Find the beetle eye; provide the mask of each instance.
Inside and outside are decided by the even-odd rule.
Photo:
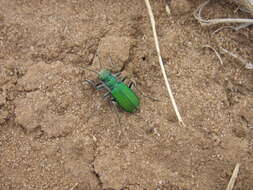
[[[103,69],[104,70],[101,70],[99,74],[99,78],[103,81],[105,81],[108,77],[110,74],[111,73],[107,70]]]

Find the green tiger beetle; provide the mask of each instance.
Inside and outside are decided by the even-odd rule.
[[[97,90],[105,89],[107,92],[103,95],[104,99],[108,98],[106,97],[111,97],[111,100],[117,103],[119,107],[123,109],[124,111],[132,113],[136,111],[138,108],[140,104],[140,99],[132,89],[132,86],[135,84],[132,82],[128,85],[125,84],[126,77],[122,78],[124,79],[118,79],[121,74],[120,72],[113,74],[108,70],[104,69],[103,69],[99,72],[88,69],[86,69],[98,74],[98,77],[101,82],[97,84],[95,84],[95,82],[91,80],[84,80],[89,83]]]
[[[86,79],[85,81],[92,85],[96,90],[107,90],[106,94],[104,94],[103,98],[105,99],[109,97],[111,98],[111,101],[117,103],[117,105],[125,111],[128,112],[132,113],[138,110],[140,103],[140,99],[132,89],[133,86],[137,87],[136,86],[134,82],[130,82],[128,86],[125,82],[125,81],[127,77],[123,77],[122,79],[119,78],[122,72],[118,72],[114,74],[108,70],[107,69],[103,69],[99,72],[86,68],[82,68],[91,71],[97,74],[100,81],[97,85],[93,80],[88,80]],[[136,88],[141,95],[147,98],[149,98],[155,101],[161,101],[156,98],[152,97],[146,95]],[[111,57],[109,57],[110,62],[114,67],[114,63],[112,61]],[[101,65],[100,61],[99,61],[100,65]]]

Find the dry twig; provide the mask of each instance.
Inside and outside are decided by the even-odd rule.
[[[212,33],[215,34],[221,31],[222,30],[226,29],[230,29],[236,31],[238,31],[249,26],[253,24],[253,23],[245,23],[241,24],[237,26],[224,26],[219,28]]]
[[[74,190],[78,185],[78,183],[73,184],[75,185],[69,190]]]
[[[165,82],[170,98],[174,109],[178,119],[179,123],[184,126],[184,123],[177,107],[172,91],[166,74],[164,66],[161,55],[160,50],[159,43],[158,39],[155,25],[155,21],[151,6],[149,0],[145,0],[146,5],[148,10],[149,15],[152,27],[154,38],[156,49],[158,56],[159,61],[161,69]]]
[[[236,179],[238,175],[240,165],[241,164],[237,163],[233,171],[232,175],[228,184],[226,190],[232,190],[234,186]]]
[[[223,65],[223,63],[222,59],[220,55],[217,51],[217,50],[212,47],[208,45],[204,45],[203,48],[209,48],[213,51],[214,51],[219,60],[221,65]]]
[[[171,11],[169,6],[166,2],[165,9],[168,16],[171,16]]]
[[[253,64],[248,61],[244,59],[238,55],[227,50],[221,47],[219,48],[225,53],[226,53],[231,56],[238,60],[244,65],[246,69],[253,69]]]
[[[211,1],[209,0],[207,0],[207,1],[200,5],[194,12],[194,17],[199,21],[201,25],[212,25],[224,23],[246,23],[249,25],[244,25],[244,27],[248,26],[252,24],[253,24],[253,19],[234,18],[226,18],[210,19],[203,19],[201,16],[202,11],[205,6]]]

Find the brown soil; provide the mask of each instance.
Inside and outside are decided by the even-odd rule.
[[[249,60],[253,60],[253,28],[243,29],[237,32],[230,30],[224,30],[216,34],[211,33],[221,26],[209,27],[201,27],[192,16],[192,12],[201,1],[185,1],[181,4],[172,4],[172,16],[168,16],[165,11],[165,1],[152,1],[162,53],[175,97],[186,126],[179,126],[167,94],[155,50],[150,23],[144,1],[130,0],[116,1],[112,0],[100,1],[78,0],[31,1],[25,0],[0,0],[0,190],[31,190],[35,189],[70,190],[98,190],[103,189],[128,190],[218,190],[225,189],[236,163],[242,163],[234,190],[250,190],[253,186],[253,154],[252,150],[253,106],[253,71],[244,69],[240,62],[222,53],[223,66],[211,50],[201,48],[208,44],[217,49],[221,46]],[[137,83],[138,88],[146,94],[159,98],[161,102],[156,102],[141,96],[140,112],[129,114],[116,109],[101,98],[103,93],[94,90],[83,80],[97,78],[93,72],[85,71],[80,67],[88,67],[97,70],[102,67],[113,68],[107,59],[110,54],[115,63],[115,68],[121,68],[127,76]],[[234,12],[236,7],[230,4],[214,3],[204,10],[206,17],[233,16],[242,16],[246,13]],[[100,56],[100,63],[96,55]]]

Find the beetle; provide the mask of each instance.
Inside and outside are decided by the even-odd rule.
[[[94,72],[97,73],[100,83],[96,84],[95,83],[94,81],[90,80],[84,80],[87,82],[91,84],[96,90],[104,89],[108,92],[102,97],[106,98],[110,96],[112,101],[116,102],[118,106],[124,110],[124,111],[132,113],[138,110],[140,103],[140,99],[132,89],[132,87],[134,83],[132,82],[128,85],[125,84],[126,77],[122,78],[124,79],[118,79],[121,74],[120,72],[114,74],[108,70],[107,69],[103,69],[99,72],[91,70],[86,68],[86,69]]]

